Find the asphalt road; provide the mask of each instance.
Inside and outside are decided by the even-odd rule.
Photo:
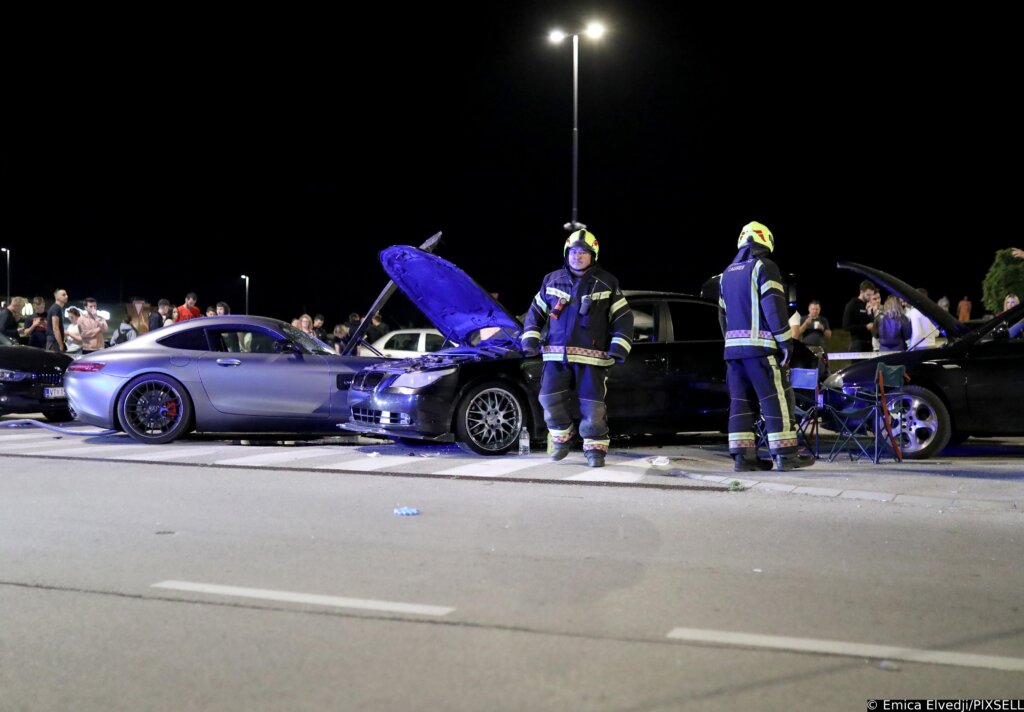
[[[1024,583],[1021,512],[1010,508],[946,507],[748,488],[732,491],[704,479],[693,487],[474,477],[472,458],[460,477],[288,466],[282,448],[265,450],[283,465],[217,466],[198,456],[154,462],[132,460],[120,449],[73,455],[54,444],[0,457],[0,710],[607,710],[864,709],[867,698],[1020,697],[1024,689]],[[200,441],[182,444],[217,456],[232,443]],[[335,446],[345,461],[378,461],[367,452]],[[416,507],[417,516],[395,516],[396,507]]]

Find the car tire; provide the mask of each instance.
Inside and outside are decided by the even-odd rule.
[[[143,443],[160,444],[171,442],[192,429],[193,407],[187,391],[181,383],[166,375],[154,373],[137,376],[128,383],[119,396],[117,404],[117,413],[120,424],[124,431],[134,439]]]
[[[522,398],[509,384],[498,381],[491,381],[473,386],[460,401],[455,412],[454,432],[459,447],[470,453],[488,456],[503,455],[517,445],[521,429],[527,425],[527,410]]]
[[[59,423],[68,422],[74,420],[73,414],[67,409],[57,410],[43,413],[44,417],[46,421]]]
[[[899,431],[902,454],[905,459],[926,459],[938,453],[948,445],[953,431],[949,412],[941,398],[932,390],[919,386],[905,385],[900,394],[891,397],[888,401],[892,419],[893,432]]]

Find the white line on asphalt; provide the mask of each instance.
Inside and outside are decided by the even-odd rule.
[[[329,456],[338,454],[338,448],[303,447],[299,448],[292,447],[285,450],[275,450],[271,452],[264,451],[260,454],[255,454],[214,461],[219,465],[249,465],[253,466],[273,464],[317,457]]]
[[[101,446],[86,442],[79,437],[72,436],[61,439],[42,440],[36,441],[15,443],[11,445],[2,447],[5,452],[12,451],[35,450],[37,454],[58,454],[58,451],[62,451],[74,448],[85,448],[106,447],[107,445]],[[111,441],[102,441],[106,443]]]
[[[160,448],[149,450],[154,447],[148,444],[145,451],[139,454],[126,455],[117,459],[137,461],[160,461],[210,455],[223,449],[222,447],[203,447],[178,445],[171,448]]]
[[[550,463],[547,457],[543,459],[525,458],[505,458],[493,460],[482,460],[441,470],[434,474],[451,475],[466,477],[497,477],[528,468]]]
[[[0,442],[6,443],[11,441],[20,440],[37,440],[41,439],[62,437],[62,435],[53,431],[46,430],[23,433],[9,434],[6,432],[0,432]]]
[[[564,480],[583,481],[601,481],[608,482],[629,483],[640,482],[644,477],[643,473],[630,472],[608,468],[596,468],[586,470],[577,474],[563,478]]]
[[[424,458],[413,456],[383,456],[371,457],[365,456],[361,458],[352,459],[318,466],[316,469],[333,469],[363,471],[369,471],[401,466],[414,462],[422,462]]]
[[[151,587],[164,589],[268,600],[368,610],[423,615],[442,616],[453,612],[456,608],[450,607],[331,596],[283,591],[208,584],[183,581],[168,580],[152,584]]]
[[[674,628],[668,633],[667,638],[687,641],[727,645],[749,648],[763,648],[799,652],[808,652],[864,658],[886,659],[920,663],[982,668],[1009,671],[1024,672],[1024,659],[988,655],[919,649],[816,639],[740,633],[725,631],[687,628]]]

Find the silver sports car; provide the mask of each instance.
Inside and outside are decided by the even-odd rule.
[[[124,431],[136,439],[148,443],[167,443],[191,431],[225,433],[291,433],[338,432],[338,425],[349,417],[348,389],[354,373],[381,358],[337,355],[331,348],[281,320],[262,317],[233,315],[192,319],[139,336],[128,342],[86,356],[70,364],[64,382],[71,411],[81,422]]]

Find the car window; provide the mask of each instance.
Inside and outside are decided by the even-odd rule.
[[[425,351],[429,353],[438,351],[442,348],[445,342],[444,337],[438,334],[431,333],[427,333],[425,340]]]
[[[261,329],[241,326],[234,326],[226,329],[207,329],[208,335],[212,350],[220,352],[265,353],[274,353],[273,343],[279,338],[274,334],[269,333]]]
[[[386,349],[404,351],[417,351],[419,346],[419,333],[405,333],[403,334],[396,334],[387,340],[384,347]]]
[[[194,328],[181,331],[175,334],[164,337],[157,340],[161,345],[171,348],[196,351],[206,351],[210,350],[207,340],[205,330],[200,328]]]
[[[669,337],[671,341],[705,341],[712,340],[721,341],[723,338],[718,318],[718,310],[717,306],[700,302],[678,301],[669,301],[668,305],[671,318]]]
[[[334,349],[318,339],[288,324],[283,324],[282,329],[287,338],[304,350],[309,353],[314,353],[336,355]]]
[[[633,313],[634,327],[633,339],[634,343],[639,342],[652,342],[657,340],[657,334],[654,316],[656,312],[656,305],[649,303],[634,303],[630,302],[630,307]]]

